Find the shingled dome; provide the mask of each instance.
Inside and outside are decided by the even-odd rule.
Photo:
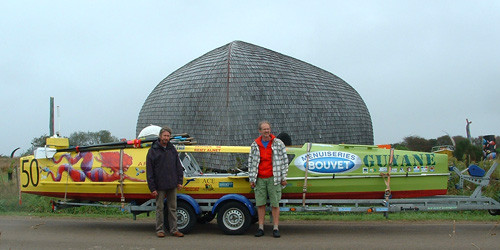
[[[373,134],[371,118],[365,103],[355,89],[335,75],[312,65],[288,56],[255,45],[240,41],[235,41],[211,51],[192,61],[172,73],[159,83],[147,98],[139,114],[136,130],[137,134],[145,127],[151,124],[171,126],[175,133],[186,132],[195,137],[199,144],[222,145],[248,145],[258,136],[257,123],[262,120],[271,121],[273,134],[277,135],[282,132],[289,134],[294,145],[300,145],[306,142],[362,144],[373,145]]]

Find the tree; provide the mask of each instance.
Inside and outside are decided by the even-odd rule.
[[[409,150],[406,146],[401,143],[394,143],[393,145],[392,143],[392,148],[394,148],[396,150]]]
[[[453,143],[448,135],[446,135],[444,136],[438,137],[436,140],[436,145],[434,146],[445,145],[453,145]]]
[[[469,156],[471,161],[481,161],[482,151],[481,147],[480,147],[476,145],[472,145],[468,139],[464,137],[464,139],[457,142],[453,154],[458,160],[462,160],[468,162],[469,160]]]
[[[111,135],[110,131],[104,130],[96,132],[73,132],[69,138],[70,146],[86,146],[98,144],[112,142],[116,142],[120,140],[116,137]],[[46,143],[46,140],[49,136],[45,134],[39,137],[33,138],[31,144],[32,146],[22,154],[24,156],[32,154],[35,149],[39,147],[43,147]]]
[[[23,153],[22,152],[22,156],[24,156],[32,154],[35,149],[39,147],[43,147],[46,143],[46,138],[50,137],[46,134],[44,134],[39,137],[33,138],[31,142],[31,145],[33,145],[29,148]]]
[[[403,139],[403,146],[404,146],[410,150],[415,151],[430,152],[433,145],[432,145],[430,141],[424,138],[417,136],[408,136]]]
[[[118,137],[112,136],[110,132],[106,130],[100,130],[102,131],[94,132],[75,132],[70,135],[69,140],[71,146],[86,146],[104,143],[115,142],[119,141]]]
[[[463,140],[469,140],[465,137],[461,136],[453,136],[453,138],[457,145],[459,144],[457,143]]]

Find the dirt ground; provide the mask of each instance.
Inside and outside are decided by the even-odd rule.
[[[183,238],[177,238],[170,236],[163,238],[157,238],[154,233],[154,218],[149,218],[137,220],[123,219],[40,217],[18,216],[0,216],[0,249],[247,249],[251,248],[256,249],[331,249],[497,249],[500,245],[500,227],[499,222],[468,222],[464,223],[444,222],[425,222],[405,223],[388,221],[380,222],[283,221],[280,226],[282,238],[272,238],[271,233],[271,225],[266,225],[266,235],[259,238],[253,236],[256,230],[256,225],[252,226],[246,234],[234,236],[224,235],[215,222],[196,226],[194,230]]]

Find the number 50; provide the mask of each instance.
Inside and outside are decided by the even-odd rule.
[[[27,171],[26,166],[29,161],[30,160],[23,160],[21,165],[21,169],[22,173],[26,175],[26,183],[21,186],[25,187],[29,186],[31,180],[32,187],[36,187],[39,183],[39,177],[38,162],[36,159],[32,159],[29,165],[29,169]],[[36,173],[36,178],[34,178],[34,173]]]

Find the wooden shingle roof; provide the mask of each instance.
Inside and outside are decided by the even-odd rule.
[[[335,75],[305,62],[255,45],[240,41],[235,41],[211,51],[190,62],[172,73],[159,83],[146,99],[138,117],[136,130],[137,134],[145,127],[151,124],[162,126],[167,124],[176,132],[186,132],[195,137],[199,144],[228,145],[249,145],[258,136],[257,125],[260,120],[270,120],[274,135],[285,132],[291,136],[294,145],[300,145],[306,142],[364,144],[373,145],[373,132],[370,114],[364,102],[355,89]]]

